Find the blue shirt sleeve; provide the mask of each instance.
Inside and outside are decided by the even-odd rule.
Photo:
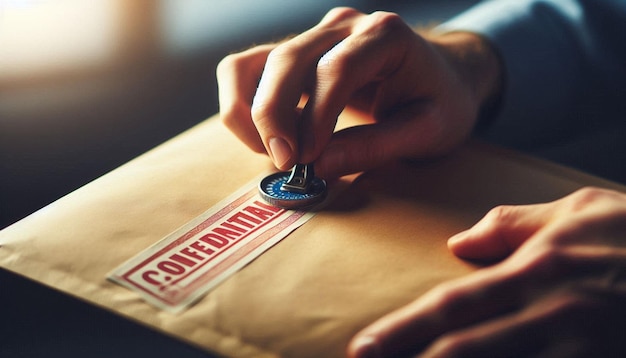
[[[497,117],[480,135],[488,140],[558,160],[581,167],[575,162],[578,155],[574,147],[594,136],[600,148],[596,155],[608,155],[611,150],[619,149],[626,153],[626,109],[626,0],[493,0],[484,2],[438,27],[438,31],[468,31],[480,34],[489,40],[500,53],[505,67],[506,82],[501,109]],[[614,136],[617,130],[622,138],[614,138],[613,143],[624,148],[607,147],[606,138]]]

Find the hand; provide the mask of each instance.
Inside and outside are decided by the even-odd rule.
[[[524,206],[505,206],[494,209],[472,228],[451,238],[447,244],[455,254],[463,258],[485,260],[504,259],[499,263],[453,281],[439,285],[412,303],[382,318],[359,333],[352,341],[348,350],[351,357],[393,357],[419,353],[424,357],[490,357],[513,356],[564,357],[626,357],[626,233],[626,194],[601,189],[584,189],[552,203]]]
[[[379,12],[367,15],[348,8],[338,8],[329,12],[316,27],[282,43],[262,45],[227,57],[217,66],[221,117],[227,126],[255,152],[268,152],[278,169],[287,170],[296,163],[316,162],[316,173],[326,177],[334,177],[375,167],[391,159],[420,157],[438,155],[450,150],[466,139],[474,126],[481,105],[499,90],[500,67],[496,56],[483,40],[474,34],[454,33],[427,40],[418,35],[395,14]],[[337,117],[346,106],[368,114],[375,123],[355,127],[334,133]]]

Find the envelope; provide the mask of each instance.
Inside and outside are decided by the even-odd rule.
[[[348,340],[359,330],[377,318],[413,300],[437,284],[469,273],[478,267],[453,256],[446,248],[446,238],[469,227],[495,205],[543,202],[559,198],[585,185],[592,185],[624,190],[620,185],[549,163],[474,141],[446,157],[422,162],[395,162],[374,170],[329,183],[337,195],[328,206],[269,250],[227,279],[182,313],[174,314],[160,310],[146,302],[135,292],[107,280],[108,273],[197,216],[262,173],[272,171],[272,165],[266,156],[253,153],[224,128],[217,115],[197,126],[53,203],[0,232],[0,265],[6,269],[150,327],[212,353],[224,356],[255,357],[343,357]],[[341,120],[349,124],[359,119],[346,114]]]

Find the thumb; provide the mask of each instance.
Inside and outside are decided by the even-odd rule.
[[[491,210],[476,224],[471,228],[452,237],[448,241],[448,247],[457,256],[468,259],[487,260],[503,259],[512,253],[537,231],[546,224],[550,217],[548,211],[551,204],[535,204],[537,205],[513,206],[499,206]]]
[[[375,168],[391,160],[402,158],[419,158],[436,156],[446,152],[457,145],[460,140],[449,140],[453,135],[442,135],[442,126],[438,119],[431,116],[419,115],[415,118],[388,117],[385,121],[355,126],[344,129],[334,133],[327,145],[316,161],[316,172],[324,177],[331,178]],[[412,107],[420,107],[420,103]]]
[[[385,139],[383,133],[377,130],[378,124],[364,125],[353,127],[339,131],[333,135],[329,143],[316,161],[316,173],[322,177],[329,178],[333,178],[374,168],[393,158],[393,156]]]

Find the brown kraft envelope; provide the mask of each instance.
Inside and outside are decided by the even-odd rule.
[[[194,305],[179,314],[166,313],[145,302],[134,292],[106,279],[109,272],[186,223],[261,174],[273,170],[266,156],[253,153],[236,139],[215,117],[205,122],[57,201],[0,232],[0,265],[4,268],[139,322],[213,353],[225,356],[250,357],[343,357],[348,340],[359,330],[380,316],[411,301],[438,283],[467,274],[477,268],[453,256],[446,248],[446,238],[469,227],[495,205],[543,202],[559,198],[586,184],[625,190],[619,185],[545,162],[500,149],[473,142],[445,158],[419,163],[395,163],[329,184],[340,192],[329,206],[262,255],[211,291]]]

